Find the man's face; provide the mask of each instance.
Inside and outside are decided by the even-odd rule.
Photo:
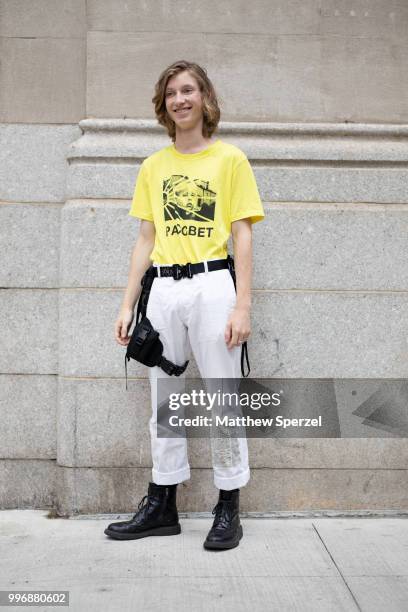
[[[179,128],[184,129],[190,129],[202,120],[203,115],[202,110],[202,96],[196,79],[186,70],[169,79],[165,92],[165,98],[166,108],[169,115]]]

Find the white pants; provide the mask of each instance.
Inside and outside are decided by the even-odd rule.
[[[224,336],[227,321],[236,301],[236,294],[232,278],[228,269],[195,274],[192,278],[183,278],[177,281],[170,277],[156,277],[151,288],[146,314],[155,329],[159,331],[165,357],[177,365],[183,365],[191,356],[192,351],[202,378],[241,378],[241,345],[228,349]],[[170,377],[158,366],[148,368],[151,388],[152,414],[149,424],[153,467],[152,478],[156,484],[166,485],[179,483],[190,478],[186,437],[157,437],[157,378],[172,378],[174,383],[175,376]],[[247,485],[250,475],[246,437],[211,438],[211,449],[214,483],[218,489],[230,490]],[[179,378],[181,386],[188,372],[188,368]],[[159,389],[163,388],[162,380]]]

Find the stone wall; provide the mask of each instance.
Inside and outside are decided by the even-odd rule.
[[[113,327],[127,279],[130,252],[137,235],[138,221],[127,215],[138,168],[145,157],[169,142],[162,128],[156,125],[151,102],[154,82],[163,67],[181,57],[205,64],[221,99],[222,119],[218,136],[242,148],[251,160],[266,212],[266,221],[254,226],[254,262],[252,336],[249,345],[252,377],[404,378],[408,371],[407,326],[408,312],[407,177],[408,143],[407,49],[408,7],[402,2],[238,1],[125,2],[121,0],[0,0],[2,70],[0,76],[0,173],[2,265],[2,350],[0,354],[0,507],[56,507],[61,513],[130,511],[143,494],[151,474],[150,443],[148,436],[149,388],[146,369],[131,361],[129,391],[125,390],[123,349],[114,342]],[[248,440],[253,478],[242,492],[242,510],[407,510],[408,449],[404,439],[382,438]],[[180,487],[180,510],[206,510],[215,493],[207,440],[189,440],[192,479]],[[198,374],[194,362],[188,375]]]

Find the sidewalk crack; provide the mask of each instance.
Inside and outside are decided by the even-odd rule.
[[[343,574],[340,569],[331,553],[326,545],[317,528],[315,524],[312,521],[312,526],[317,535],[328,554],[331,560],[338,572],[345,585],[353,600],[359,612],[362,612],[362,609],[359,604],[355,596]]]

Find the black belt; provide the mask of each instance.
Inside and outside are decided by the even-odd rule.
[[[200,263],[175,264],[168,266],[160,266],[160,277],[173,277],[175,281],[185,277],[188,278],[192,278],[194,274],[202,273],[206,271],[204,262],[198,262]],[[214,260],[207,261],[208,270],[209,272],[229,268],[228,258],[224,259]],[[151,272],[153,277],[159,277],[158,268],[154,266]]]

